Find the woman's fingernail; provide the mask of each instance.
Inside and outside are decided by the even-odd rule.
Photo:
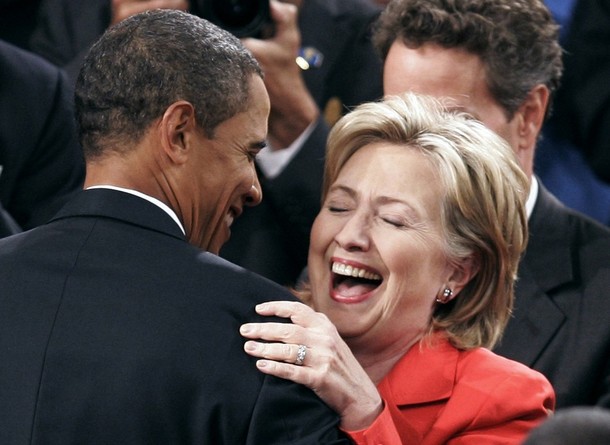
[[[257,367],[260,368],[266,368],[268,363],[264,360],[258,360],[256,363]]]
[[[257,305],[256,306],[256,311],[258,312],[263,311],[268,308],[266,303],[262,303]]]
[[[255,342],[249,341],[245,343],[244,347],[246,351],[254,352],[257,348],[257,346]]]
[[[240,333],[243,334],[247,334],[251,332],[252,330],[250,326],[246,324],[247,325],[242,325],[240,328]]]

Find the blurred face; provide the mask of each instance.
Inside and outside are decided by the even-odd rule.
[[[389,95],[396,95],[407,91],[439,97],[450,97],[457,107],[461,108],[473,115],[489,128],[507,140],[517,154],[524,169],[528,172],[532,162],[530,158],[531,152],[523,153],[519,150],[519,119],[508,120],[504,110],[494,99],[488,89],[484,64],[478,56],[459,49],[447,49],[434,44],[427,44],[415,49],[408,48],[405,44],[397,40],[391,46],[384,65],[384,94]]]
[[[403,351],[419,338],[428,325],[436,298],[452,272],[442,248],[439,182],[429,161],[420,153],[412,148],[383,143],[376,143],[361,148],[347,162],[330,188],[322,209],[313,224],[308,264],[313,297],[313,308],[326,314],[356,354],[362,347],[376,350],[380,354],[386,351]]]
[[[191,214],[192,221],[185,222],[188,237],[191,243],[217,254],[222,246],[230,238],[230,228],[233,222],[242,212],[244,205],[257,205],[262,199],[261,189],[254,166],[254,158],[264,145],[267,132],[267,123],[270,107],[268,96],[262,78],[253,75],[250,84],[250,104],[247,110],[223,122],[216,127],[213,139],[208,139],[201,131],[197,138],[199,147],[189,165],[192,185],[188,191],[194,210]]]

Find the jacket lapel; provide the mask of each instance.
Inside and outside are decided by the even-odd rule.
[[[447,399],[451,396],[454,388],[459,351],[451,346],[443,336],[437,335],[433,337],[433,346],[428,347],[425,339],[420,343],[416,343],[394,367],[386,377],[378,386],[383,395],[388,391],[392,394],[391,398],[399,406],[419,404]]]
[[[529,224],[529,243],[519,268],[519,278],[516,285],[514,314],[506,329],[501,343],[494,351],[532,367],[567,317],[553,302],[553,293],[555,289],[573,280],[574,274],[570,241],[568,235],[570,231],[562,211],[563,205],[540,184],[539,194]]]

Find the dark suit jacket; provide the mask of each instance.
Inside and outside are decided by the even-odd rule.
[[[325,147],[329,129],[321,117],[314,132],[291,162],[277,178],[267,179],[259,171],[263,192],[263,202],[255,208],[248,208],[232,227],[232,236],[221,252],[221,256],[263,275],[281,284],[292,284],[306,264],[311,224],[319,211]],[[302,46],[314,48],[324,56],[321,67],[308,69],[303,74],[306,86],[322,110],[331,97],[337,97],[347,108],[382,96],[382,64],[370,41],[370,25],[380,10],[368,0],[304,0],[299,15],[299,24],[302,36]],[[86,2],[76,2],[72,0],[42,0],[39,25],[32,39],[32,49],[67,70],[71,77],[75,78],[83,58],[90,45],[101,35],[110,22],[110,0],[90,0]]]
[[[256,369],[253,359],[245,354],[238,330],[242,323],[255,319],[254,304],[267,300],[292,298],[285,290],[268,281],[188,244],[175,223],[158,207],[132,195],[109,190],[83,191],[48,224],[0,241],[0,444],[155,444],[303,444],[338,443],[337,416],[307,388],[276,378],[266,377]]]
[[[70,195],[81,188],[84,177],[84,161],[76,136],[71,95],[64,74],[57,68],[39,57],[0,41],[0,201],[5,209],[19,225],[25,229],[44,223],[65,203]]]
[[[4,210],[0,201],[0,238],[12,235],[21,232],[21,229],[8,212]]]
[[[610,287],[610,230],[565,207],[542,186],[529,223],[530,235],[528,247],[519,269],[514,316],[509,323],[501,344],[495,352],[526,364],[543,373],[552,383],[556,392],[558,408],[576,405],[610,405],[610,299],[607,294]]]

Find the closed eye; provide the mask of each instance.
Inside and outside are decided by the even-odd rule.
[[[266,141],[261,141],[253,143],[252,143],[246,152],[249,162],[254,162],[257,156],[261,151],[261,150],[267,146]]]
[[[404,227],[404,225],[400,222],[395,221],[387,219],[383,219],[383,221],[395,227]]]
[[[379,218],[385,223],[394,227],[401,229],[406,228],[410,225],[408,221],[403,218],[401,218],[384,216]]]

